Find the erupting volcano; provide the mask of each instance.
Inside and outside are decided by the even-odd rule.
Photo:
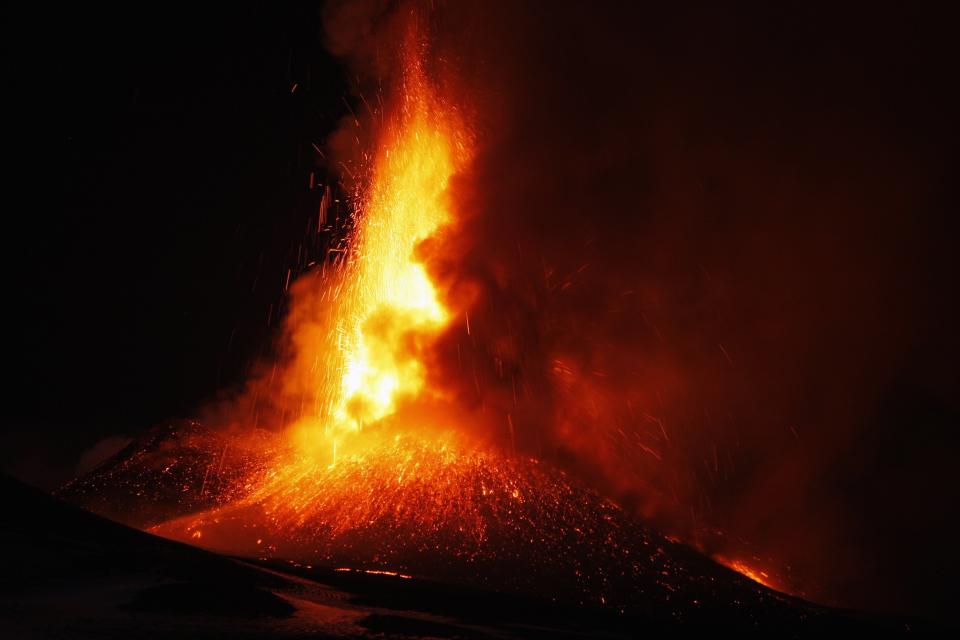
[[[701,602],[782,602],[777,595],[733,577],[693,551],[644,526],[615,504],[550,464],[517,449],[512,416],[506,411],[507,439],[490,432],[486,407],[465,409],[454,385],[432,368],[450,335],[475,341],[470,325],[471,289],[442,290],[435,277],[454,256],[444,255],[444,238],[459,222],[451,185],[470,165],[474,137],[463,110],[443,97],[422,59],[429,47],[413,19],[402,41],[397,82],[380,96],[373,139],[354,198],[356,208],[350,233],[323,267],[295,282],[285,332],[290,353],[251,391],[285,421],[276,435],[258,429],[258,436],[217,434],[184,424],[152,445],[65,488],[62,494],[104,511],[108,506],[95,500],[108,486],[140,487],[126,496],[149,506],[119,517],[157,534],[231,555],[279,559],[368,571],[396,572],[535,595],[548,586],[550,599],[612,606],[621,611],[703,606]],[[185,441],[189,432],[194,444],[163,455],[164,446]],[[162,467],[145,480],[146,469]]]
[[[558,628],[635,634],[638,621],[659,625],[728,623],[750,629],[888,628],[901,620],[877,620],[806,601],[854,607],[878,548],[863,542],[874,530],[849,505],[871,468],[860,437],[876,424],[898,429],[882,401],[910,360],[912,323],[889,310],[912,306],[875,283],[902,277],[864,233],[856,205],[872,213],[882,177],[905,173],[878,152],[862,178],[843,173],[871,147],[806,103],[808,92],[737,49],[738,19],[721,29],[617,5],[460,2],[331,2],[322,8],[324,35],[303,36],[327,61],[322,73],[289,52],[284,83],[268,85],[270,98],[310,122],[322,97],[303,95],[325,81],[336,98],[324,125],[296,124],[297,166],[282,177],[296,188],[297,221],[237,222],[237,237],[271,230],[275,270],[262,249],[257,268],[236,265],[239,293],[263,297],[267,327],[228,333],[234,368],[200,394],[142,420],[148,431],[105,439],[82,457],[100,462],[58,477],[56,496],[101,518],[43,503],[41,523],[75,522],[80,529],[164,556],[201,559],[227,584],[239,564],[251,582],[235,591],[273,617],[336,609],[335,622],[387,615],[364,597],[384,587],[388,604],[441,617],[464,592],[479,602],[540,603],[534,617],[465,612],[454,637],[479,617],[520,637],[570,606]],[[182,606],[163,585],[118,607]],[[761,53],[768,48],[802,71],[792,48],[746,29]],[[808,151],[807,129],[837,141],[835,176],[821,147]],[[195,597],[222,606],[205,581],[188,571],[188,612]],[[434,608],[409,603],[401,593],[445,594]],[[359,590],[347,612],[325,585]],[[24,505],[34,499],[12,486],[6,488]],[[886,328],[869,327],[869,316],[889,318]],[[260,293],[277,270],[276,292]],[[677,55],[681,41],[701,55]],[[194,322],[177,308],[164,317]]]

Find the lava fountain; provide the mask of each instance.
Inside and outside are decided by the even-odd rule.
[[[450,321],[450,311],[444,306],[419,257],[426,244],[454,220],[448,192],[449,181],[469,161],[469,132],[454,108],[438,97],[423,68],[419,53],[422,46],[412,34],[402,52],[402,77],[391,105],[385,111],[379,137],[371,162],[369,183],[359,195],[355,229],[336,272],[328,279],[311,279],[296,289],[290,324],[295,356],[284,377],[284,391],[300,398],[304,409],[291,429],[299,449],[332,464],[345,453],[363,447],[369,431],[396,425],[400,406],[432,397],[437,391],[427,386],[423,352]]]
[[[484,517],[466,495],[499,496],[522,502],[521,490],[508,463],[455,420],[456,408],[441,388],[428,384],[427,351],[451,322],[454,312],[444,304],[422,261],[434,240],[456,221],[449,192],[450,180],[470,162],[472,134],[457,109],[440,97],[426,73],[421,56],[424,45],[411,28],[400,55],[402,74],[381,115],[375,151],[369,156],[369,178],[358,194],[354,228],[330,270],[295,283],[287,330],[293,350],[274,401],[298,415],[285,429],[286,445],[272,463],[244,481],[249,493],[227,507],[159,525],[154,531],[233,552],[251,551],[247,541],[240,543],[234,533],[217,538],[210,528],[242,513],[241,528],[257,529],[256,550],[282,547],[280,540],[347,540],[354,531],[390,516],[426,527],[451,527],[475,541],[484,539]],[[303,556],[302,543],[293,554]]]

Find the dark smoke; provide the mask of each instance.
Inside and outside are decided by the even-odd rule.
[[[629,4],[478,2],[439,3],[429,14],[432,74],[475,121],[479,143],[474,166],[454,185],[462,222],[427,259],[451,301],[477,296],[469,311],[471,336],[458,324],[440,344],[433,373],[507,445],[552,459],[665,527],[721,553],[748,539],[756,553],[801,576],[810,596],[845,605],[933,614],[946,611],[945,574],[960,566],[948,536],[958,492],[949,472],[957,438],[956,307],[950,292],[956,267],[949,229],[946,139],[952,128],[943,72],[949,51],[934,17],[873,10],[868,14],[802,9],[736,14],[724,9],[658,12]],[[369,100],[389,77],[398,33],[411,4],[333,2],[326,13],[330,47],[351,62],[358,94]],[[345,164],[361,148],[362,112],[333,141]],[[728,542],[703,537],[718,526]]]

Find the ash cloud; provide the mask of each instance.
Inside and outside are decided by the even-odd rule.
[[[842,604],[935,614],[947,610],[936,567],[958,567],[955,552],[925,550],[929,538],[938,539],[958,495],[946,472],[956,443],[955,305],[947,292],[956,266],[948,233],[945,135],[951,128],[940,73],[948,52],[931,18],[875,11],[867,16],[800,8],[739,15],[720,9],[661,11],[616,4],[461,2],[437,5],[429,15],[432,73],[477,124],[479,147],[473,166],[452,185],[461,222],[424,256],[454,309],[470,300],[465,316],[437,346],[432,371],[503,445],[551,459],[624,504],[713,551],[726,552],[737,538],[751,541],[755,553],[803,576],[810,596]],[[355,65],[358,87],[375,87],[390,75],[389,55],[398,21],[413,5],[332,4],[327,17],[331,46]],[[355,121],[341,131],[341,158],[362,148]],[[725,532],[722,540],[703,533],[715,526]]]

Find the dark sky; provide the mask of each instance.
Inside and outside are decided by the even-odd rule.
[[[299,253],[309,216],[315,216],[321,190],[309,191],[309,172],[324,181],[310,142],[321,144],[346,107],[343,69],[320,45],[322,26],[319,7],[307,3],[279,6],[238,4],[220,7],[40,7],[8,9],[5,29],[6,185],[4,268],[10,325],[4,431],[0,446],[3,467],[45,487],[69,477],[82,451],[107,435],[136,433],[165,418],[189,415],[196,404],[237,382],[260,349],[269,346],[268,317],[276,321],[288,268],[304,263],[315,247]]]
[[[958,438],[953,146],[955,111],[948,95],[955,71],[946,18],[874,5],[868,11],[799,4],[780,12],[660,11],[566,3],[562,12],[536,5],[478,3],[440,45],[463,48],[466,62],[480,60],[465,83],[480,103],[502,90],[501,111],[487,110],[492,135],[475,172],[485,186],[466,250],[487,260],[506,237],[538,238],[539,248],[572,272],[588,258],[604,266],[588,296],[555,305],[570,324],[551,340],[589,360],[604,352],[575,341],[591,322],[618,338],[612,356],[648,346],[655,365],[677,366],[695,389],[673,395],[678,407],[729,401],[768,457],[739,460],[719,514],[757,534],[769,530],[805,553],[816,529],[817,570],[843,565],[851,591],[886,579],[886,588],[863,600],[918,611],[944,611],[945,567],[959,567],[951,535],[957,496],[951,462]],[[348,68],[324,51],[319,6],[235,3],[221,8],[154,6],[7,9],[5,24],[5,279],[9,377],[0,450],[1,468],[49,489],[72,475],[83,452],[106,437],[136,434],[164,419],[191,416],[205,401],[238,384],[275,335],[287,273],[323,252],[307,232],[321,195],[308,182],[329,180],[315,151],[348,111]],[[609,302],[605,294],[625,289],[639,264],[643,267],[634,309],[653,309],[686,353],[656,353],[657,340],[591,312]],[[801,513],[811,514],[810,531],[769,508],[796,488],[799,476],[811,487]],[[848,523],[843,539],[824,538],[820,519]],[[506,247],[502,259],[515,275],[542,263],[512,262]],[[724,341],[740,368],[731,373],[716,343]],[[811,425],[797,446],[787,424]],[[774,434],[762,430],[772,414],[784,417]]]

